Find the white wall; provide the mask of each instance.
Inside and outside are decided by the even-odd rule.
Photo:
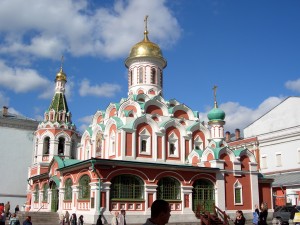
[[[26,194],[27,184],[28,168],[31,164],[32,160],[33,142],[33,131],[23,130],[12,128],[0,127],[0,166],[1,174],[0,197],[0,202],[7,203],[5,202],[10,201],[11,205],[11,212],[14,212],[14,209],[17,204],[20,206],[20,210],[22,209],[22,205],[26,202]],[[9,197],[3,197],[6,195],[13,195]]]

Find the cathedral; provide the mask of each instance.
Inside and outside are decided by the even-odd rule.
[[[199,204],[204,209],[212,212],[217,208],[233,215],[236,210],[242,210],[245,214],[253,211],[256,204],[267,202],[272,207],[271,181],[260,175],[254,152],[242,146],[235,149],[229,148],[224,136],[225,113],[218,106],[216,96],[216,88],[214,88],[214,103],[211,111],[207,114],[208,122],[204,122],[197,112],[175,99],[164,99],[163,94],[163,73],[167,63],[159,46],[149,40],[146,20],[143,40],[132,47],[129,55],[125,61],[125,65],[128,69],[128,95],[117,102],[110,103],[106,109],[96,112],[89,126],[81,136],[72,122],[72,115],[67,103],[65,92],[67,77],[62,66],[55,79],[55,92],[49,107],[44,114],[44,120],[39,124],[34,136],[33,162],[29,169],[26,211],[37,211],[65,213],[66,211],[84,216],[85,223],[92,224],[97,220],[99,214],[103,215],[104,220],[109,223],[114,211],[126,210],[127,223],[144,223],[149,216],[152,202],[157,199],[163,199],[169,202],[172,211],[170,222],[197,222],[195,211]]]

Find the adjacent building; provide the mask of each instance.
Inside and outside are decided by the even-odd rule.
[[[32,153],[34,133],[38,125],[38,121],[19,115],[14,114],[9,111],[8,107],[3,106],[0,112],[0,160],[2,181],[0,187],[0,202],[3,203],[10,201],[12,210],[13,212],[15,207],[18,204],[21,210],[26,201],[26,181],[28,177],[27,168],[33,162]]]
[[[279,104],[244,129],[244,134],[245,138],[255,137],[259,144],[259,151],[260,171],[267,177],[274,179],[273,188],[273,198],[275,206],[286,205],[286,204],[299,205],[300,191],[300,109],[300,97],[288,97]]]

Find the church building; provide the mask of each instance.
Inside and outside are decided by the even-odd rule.
[[[197,222],[195,211],[198,205],[211,212],[217,207],[229,214],[234,214],[236,210],[242,210],[245,214],[253,211],[256,204],[267,202],[272,209],[271,179],[265,179],[258,171],[255,155],[245,147],[230,149],[224,138],[225,113],[218,107],[215,87],[214,92],[214,106],[208,114],[208,123],[195,111],[175,99],[165,99],[163,95],[163,84],[164,68],[168,65],[159,46],[149,40],[146,20],[143,40],[132,47],[125,64],[128,69],[128,95],[116,102],[110,103],[107,108],[94,114],[91,124],[81,136],[72,122],[72,115],[68,107],[65,92],[67,76],[62,67],[55,77],[55,93],[49,108],[44,115],[44,119],[39,125],[35,133],[34,160],[29,168],[26,211],[42,211],[63,213],[68,212],[84,216],[85,223],[91,224],[96,222],[98,215],[102,214],[105,221],[109,224],[113,211],[126,210],[127,223],[144,223],[149,216],[152,202],[157,199],[163,199],[169,202],[171,209],[170,222]]]

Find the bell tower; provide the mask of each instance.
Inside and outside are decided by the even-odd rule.
[[[148,16],[146,16],[144,20],[145,23],[144,38],[141,42],[138,43],[133,46],[128,57],[125,61],[125,64],[128,69],[128,96],[132,95],[145,94],[154,96],[158,95],[162,96],[163,88],[163,69],[167,66],[167,61],[163,57],[162,52],[159,46],[149,40],[148,35],[148,30],[147,26],[148,20]]]
[[[67,76],[63,69],[63,58],[62,56],[60,71],[56,74],[55,83],[55,92],[49,107],[44,114],[44,119],[38,126],[38,128],[35,133],[35,147],[33,161],[33,165],[38,166],[38,171],[42,172],[41,170],[49,165],[54,156],[58,156],[62,158],[77,158],[77,152],[76,152],[79,135],[76,130],[76,126],[72,122],[72,115],[68,107],[67,100],[65,94],[65,87],[67,80]]]

